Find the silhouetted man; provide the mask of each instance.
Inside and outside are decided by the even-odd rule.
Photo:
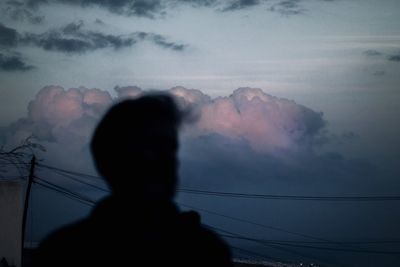
[[[181,119],[181,115],[170,95],[154,94],[122,102],[111,108],[97,127],[91,142],[91,149],[98,172],[107,180],[113,194],[97,205],[88,218],[53,233],[40,244],[35,261],[35,267],[58,266],[199,266],[232,266],[229,248],[216,234],[201,226],[199,214],[192,212],[180,212],[173,201],[177,184],[177,153],[178,145],[177,134]]]

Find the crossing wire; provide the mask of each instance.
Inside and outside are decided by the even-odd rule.
[[[395,195],[391,196],[324,196],[297,195],[284,195],[262,194],[231,192],[214,191],[206,190],[202,190],[183,188],[181,188],[176,191],[188,194],[192,194],[214,196],[221,197],[240,198],[257,199],[280,200],[305,201],[326,201],[330,202],[357,201],[363,202],[380,201],[400,201],[400,196]],[[80,177],[99,179],[103,179],[101,177],[93,175],[72,171],[59,168],[39,163],[38,162],[38,166],[57,171]]]
[[[286,242],[290,243],[319,244],[326,244],[347,245],[356,245],[379,244],[400,244],[400,239],[382,240],[374,240],[352,241],[334,241],[323,238],[292,231],[285,229],[273,226],[263,224],[244,219],[219,213],[208,209],[200,208],[190,205],[177,202],[181,206],[185,207],[199,211],[235,221],[241,222],[260,227],[277,231],[310,239],[314,240],[316,241],[292,240],[268,240],[274,242],[280,242],[284,243]]]

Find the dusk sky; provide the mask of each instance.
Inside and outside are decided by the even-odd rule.
[[[166,90],[176,96],[180,105],[194,110],[197,119],[184,126],[181,136],[181,187],[230,192],[285,195],[346,196],[392,196],[400,194],[400,87],[400,1],[396,0],[167,0],[123,0],[119,1],[81,0],[11,0],[0,2],[0,142],[7,147],[12,147],[31,134],[48,150],[40,155],[46,164],[80,172],[94,173],[87,146],[93,129],[103,113],[112,103],[127,97],[134,97],[150,90]],[[331,240],[400,240],[399,202],[361,203],[320,203],[230,199],[179,194],[179,202],[240,218]],[[42,207],[42,218],[38,214],[34,238],[39,239],[56,226],[85,215],[88,209],[36,188],[35,209]],[[331,266],[376,266],[381,261],[386,266],[400,265],[399,256],[324,252],[304,249],[299,251],[337,262]],[[256,238],[293,240],[298,237],[223,220],[203,213],[203,221]],[[244,248],[294,261],[301,260],[295,256],[244,242],[238,244]],[[52,220],[52,208],[47,198],[54,198],[67,211]],[[74,188],[73,184],[44,171],[45,178]],[[361,247],[362,249],[400,251],[399,243],[390,247]],[[93,197],[97,194],[75,187]]]

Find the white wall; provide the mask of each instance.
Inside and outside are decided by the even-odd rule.
[[[0,261],[4,256],[8,263],[17,267],[21,267],[21,240],[22,228],[23,206],[23,196],[24,188],[21,182],[13,181],[0,181]]]

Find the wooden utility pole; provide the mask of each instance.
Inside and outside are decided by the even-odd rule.
[[[22,261],[21,266],[23,266],[24,260],[24,249],[25,239],[26,225],[27,215],[31,190],[32,182],[33,182],[36,160],[35,156],[33,156],[30,163],[31,164],[30,169],[27,185],[25,197],[24,210],[23,209],[22,228],[22,233],[21,252],[21,257]]]

